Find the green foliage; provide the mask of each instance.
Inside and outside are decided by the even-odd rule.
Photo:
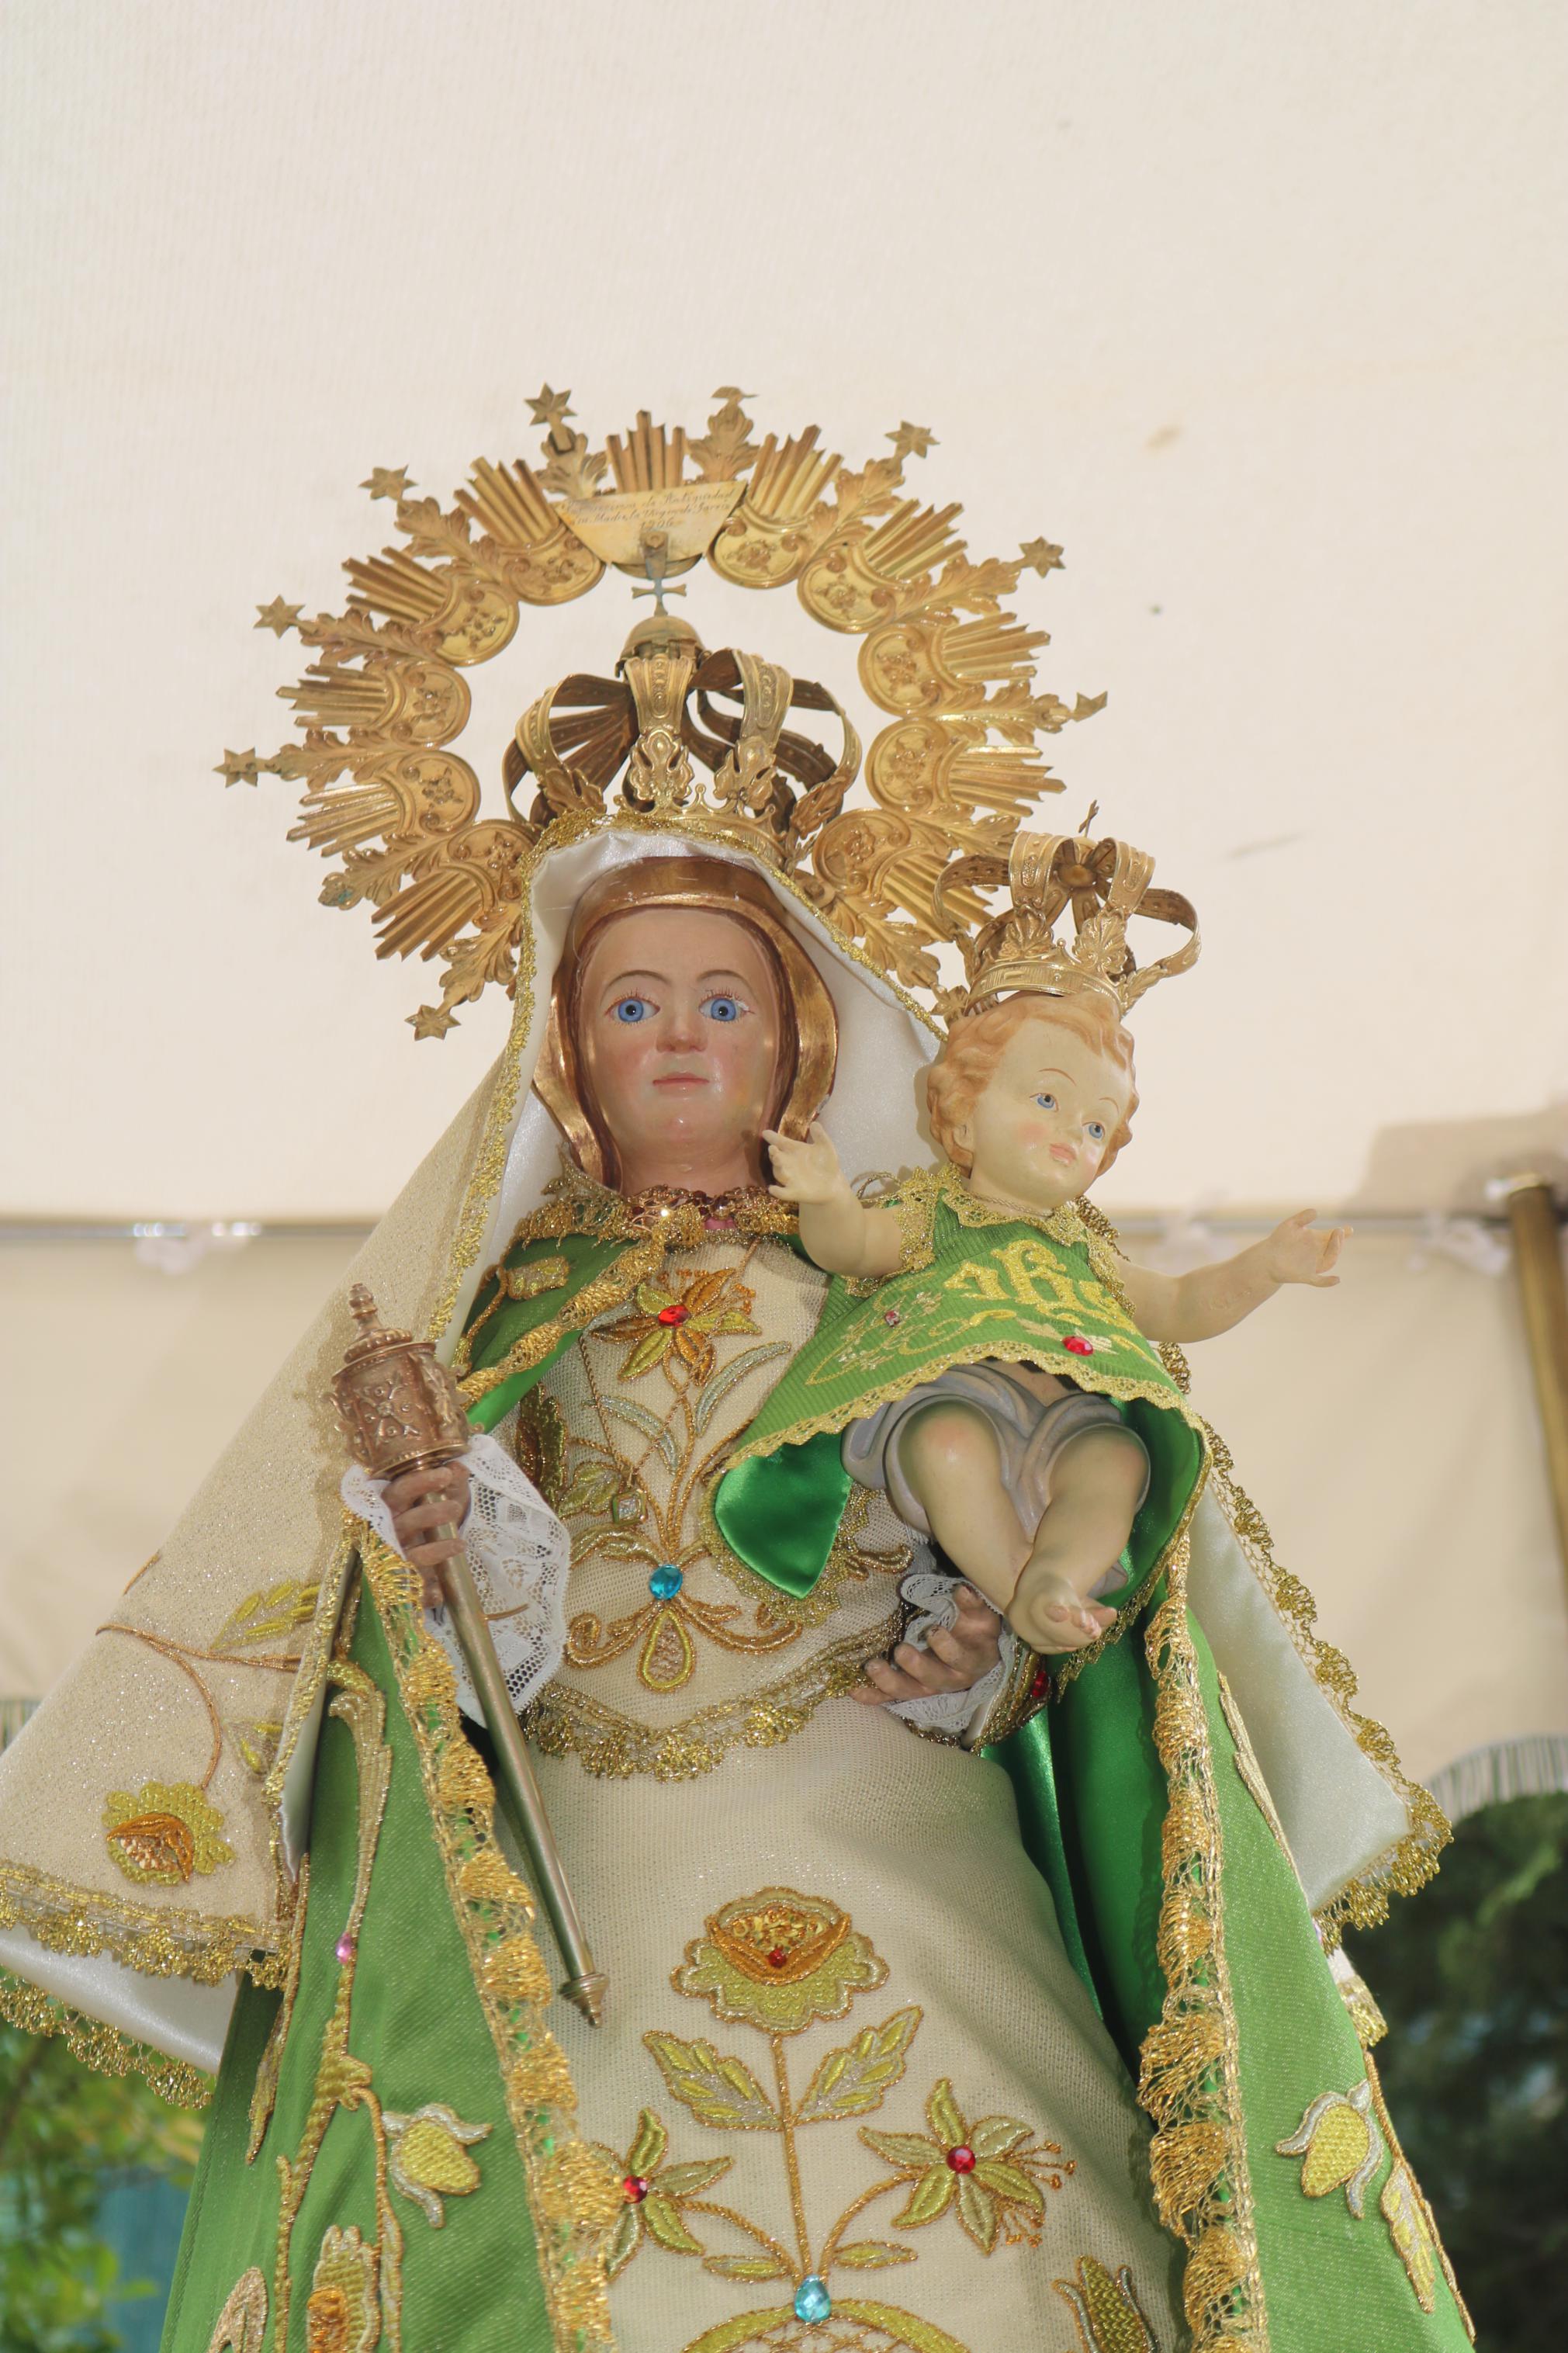
[[[1396,1903],[1387,1926],[1346,1945],[1389,2020],[1390,2037],[1376,2053],[1394,2124],[1437,2219],[1486,2353],[1540,2353],[1568,2339],[1568,1795],[1520,1799],[1486,1809],[1459,1825],[1436,1880],[1414,1899]]]
[[[97,2075],[79,2064],[57,2038],[37,2036],[0,2024],[0,2353],[119,2353],[122,2339],[112,2320],[113,2308],[128,2296],[152,2294],[153,2283],[128,2278],[96,2227],[107,2183],[117,2176],[151,2170],[187,2187],[200,2147],[202,2121],[170,2106],[137,2079]]]

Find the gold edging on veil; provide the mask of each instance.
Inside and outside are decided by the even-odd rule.
[[[1370,1929],[1388,1918],[1390,1893],[1415,1894],[1436,1873],[1441,1852],[1452,1837],[1451,1826],[1430,1792],[1405,1776],[1391,1736],[1382,1724],[1357,1712],[1350,1704],[1357,1693],[1357,1677],[1344,1655],[1314,1633],[1318,1606],[1307,1586],[1275,1560],[1270,1531],[1258,1508],[1235,1480],[1233,1458],[1225,1440],[1206,1424],[1203,1425],[1211,1453],[1216,1500],[1237,1544],[1318,1685],[1326,1693],[1358,1746],[1406,1806],[1413,1826],[1313,1915],[1326,1950],[1333,1950],[1345,1926]]]
[[[467,1949],[473,1984],[494,2048],[529,2194],[540,2273],[557,2353],[613,2353],[603,2254],[605,2235],[624,2205],[624,2191],[577,2133],[575,2092],[568,2063],[544,2021],[553,1988],[531,1927],[533,1903],[494,1836],[494,1785],[464,1732],[450,1662],[412,1603],[412,1572],[364,1526],[360,1557],[386,1638],[400,1701],[419,1759],[422,1783],[454,1916]]]
[[[6,1969],[0,1968],[0,2020],[19,2031],[40,2037],[60,2036],[73,2059],[96,2073],[114,2076],[139,2075],[168,2104],[185,2110],[200,2110],[211,2101],[213,2079],[188,2063],[177,2061],[108,2024],[86,2015]]]

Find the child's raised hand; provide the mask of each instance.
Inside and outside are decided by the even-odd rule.
[[[1331,1271],[1339,1258],[1343,1242],[1353,1230],[1348,1227],[1336,1227],[1326,1231],[1312,1229],[1317,1211],[1308,1208],[1281,1222],[1263,1244],[1264,1268],[1273,1282],[1306,1283],[1313,1287],[1333,1287],[1341,1278]]]
[[[814,1122],[805,1142],[789,1138],[775,1131],[763,1131],[763,1141],[769,1145],[775,1182],[767,1188],[776,1198],[802,1204],[826,1204],[849,1189],[835,1148],[820,1122]]]

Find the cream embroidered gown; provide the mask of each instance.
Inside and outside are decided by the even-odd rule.
[[[546,1804],[611,1994],[604,2025],[558,2021],[577,2084],[584,2137],[614,2152],[627,2194],[611,2253],[611,2310],[620,2353],[718,2353],[762,2344],[812,2353],[902,2343],[928,2353],[1099,2345],[1075,2299],[1117,2295],[1118,2346],[1176,2348],[1175,2247],[1148,2210],[1147,2131],[1125,2071],[1063,1948],[1047,1889],[1021,1848],[1011,1787],[998,1766],[840,1695],[896,1636],[910,1539],[881,1495],[857,1494],[860,1518],[807,1605],[795,1604],[725,1554],[703,1511],[720,1458],[816,1321],[826,1279],[779,1243],[715,1238],[673,1261],[636,1308],[603,1316],[552,1370],[502,1432],[574,1531],[568,1657],[531,1716]]]

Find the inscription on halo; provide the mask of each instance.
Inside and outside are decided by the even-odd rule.
[[[660,531],[668,535],[668,559],[672,563],[695,561],[706,549],[743,495],[745,485],[741,480],[689,483],[663,489],[560,499],[555,510],[576,535],[602,562],[642,569],[644,535]]]

